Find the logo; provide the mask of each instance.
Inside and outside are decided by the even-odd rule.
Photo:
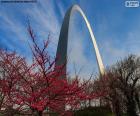
[[[125,1],[125,7],[139,7],[139,3],[140,5],[139,1]]]
[[[36,0],[0,0],[1,3],[36,3],[38,1]]]

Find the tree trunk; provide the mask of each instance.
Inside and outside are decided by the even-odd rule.
[[[91,107],[91,99],[89,99],[89,107]]]
[[[127,104],[127,110],[128,116],[138,116],[136,113],[136,106],[135,102],[133,98],[126,98],[128,99]]]
[[[35,109],[32,109],[33,116],[42,116],[43,115],[43,111],[39,111]]]
[[[118,100],[114,100],[112,104],[113,108],[113,113],[114,111],[115,116],[122,116],[122,114],[120,104]]]
[[[135,94],[135,99],[139,110],[140,112],[140,99],[138,93]]]
[[[38,116],[42,116],[43,112],[42,111],[38,111]]]

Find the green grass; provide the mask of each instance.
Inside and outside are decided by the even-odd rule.
[[[108,108],[104,107],[89,107],[82,110],[79,110],[75,112],[74,116],[115,116],[110,112],[112,111]]]

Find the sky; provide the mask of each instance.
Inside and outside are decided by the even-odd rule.
[[[78,4],[81,8],[87,17],[90,23],[97,42],[102,59],[105,66],[106,67],[110,66],[115,63],[119,60],[122,59],[130,54],[140,55],[140,7],[134,8],[125,7],[125,0],[37,0],[36,3],[0,3],[0,49],[6,49],[10,51],[17,51],[17,53],[27,58],[27,61],[31,62],[31,53],[29,45],[30,41],[30,38],[27,31],[27,21],[30,20],[31,25],[37,37],[39,43],[47,39],[50,33],[51,42],[49,47],[49,51],[51,55],[55,57],[58,40],[61,27],[66,11],[74,4]],[[98,72],[98,68],[96,60],[95,53],[90,37],[88,30],[85,23],[83,19],[78,12],[75,11],[71,17],[69,31],[68,57],[68,73],[72,75],[74,74],[74,70],[76,69],[76,72],[84,78],[88,78],[92,73],[97,74]]]

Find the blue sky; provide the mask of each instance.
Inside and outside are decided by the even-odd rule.
[[[26,57],[30,62],[31,58],[31,54],[30,49],[28,44],[29,40],[29,36],[27,32],[27,20],[29,19],[34,30],[37,35],[39,42],[47,38],[49,33],[50,33],[52,39],[50,40],[52,41],[49,48],[51,55],[55,56],[56,49],[60,30],[61,26],[65,13],[70,6],[74,4],[78,4],[82,9],[87,17],[92,27],[103,61],[105,66],[108,66],[114,63],[118,60],[132,53],[133,54],[140,55],[140,7],[136,8],[125,8],[125,0],[37,0],[37,3],[0,3],[0,48],[7,49],[11,51],[16,50],[20,54]],[[84,77],[88,77],[92,72],[96,73],[98,70],[94,51],[87,28],[86,27],[85,23],[79,13],[75,12],[72,17],[71,20],[69,34],[69,51],[68,49],[69,56],[68,71],[71,75],[73,72],[74,63],[77,70],[77,73],[80,68],[82,69],[80,74]]]

